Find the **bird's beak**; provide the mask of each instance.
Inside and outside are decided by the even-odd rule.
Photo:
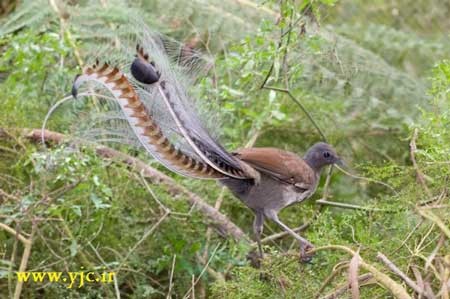
[[[338,156],[338,158],[334,164],[337,164],[338,166],[345,167],[346,165],[344,161],[340,158]]]

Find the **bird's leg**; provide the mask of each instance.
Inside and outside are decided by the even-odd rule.
[[[255,217],[253,224],[253,228],[255,236],[256,241],[258,246],[259,255],[260,259],[263,259],[264,257],[261,241],[261,235],[263,231],[264,217],[264,215],[262,211],[257,211]]]
[[[272,210],[265,212],[265,215],[276,223],[284,230],[292,236],[297,240],[299,241],[300,245],[301,256],[302,260],[307,261],[309,261],[311,257],[307,257],[306,251],[313,248],[314,247],[312,243],[311,243],[306,239],[302,237],[291,229],[289,227],[279,220],[278,216],[276,212]]]

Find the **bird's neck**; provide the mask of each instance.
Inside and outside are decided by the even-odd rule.
[[[314,170],[317,175],[320,175],[321,171],[323,167],[324,166],[319,163],[318,163],[317,159],[316,159],[307,153],[304,158],[303,158],[306,163]]]

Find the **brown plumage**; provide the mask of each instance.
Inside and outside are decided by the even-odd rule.
[[[315,183],[316,176],[311,167],[302,159],[296,154],[276,148],[248,148],[239,150],[235,154],[239,159],[249,164],[257,170],[268,174],[282,182],[295,185],[296,184],[300,186],[309,187]]]

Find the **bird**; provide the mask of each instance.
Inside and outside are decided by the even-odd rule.
[[[79,87],[88,81],[95,81],[104,87],[115,99],[139,144],[149,153],[169,170],[184,176],[202,179],[212,179],[227,187],[244,205],[254,212],[253,230],[258,249],[258,257],[264,259],[261,237],[266,218],[274,222],[299,242],[301,256],[308,258],[307,252],[313,248],[313,244],[290,228],[279,219],[278,213],[286,207],[302,202],[311,197],[317,189],[322,169],[328,165],[339,164],[343,161],[329,143],[319,142],[311,146],[303,157],[291,152],[277,148],[263,147],[244,148],[234,151],[228,151],[206,130],[191,103],[191,97],[186,89],[186,83],[182,82],[161,43],[147,35],[147,39],[137,44],[133,61],[128,69],[122,69],[110,63],[97,61],[74,79],[72,93],[76,98]]]
[[[295,232],[279,219],[278,213],[285,208],[293,204],[300,203],[312,196],[316,190],[319,182],[321,170],[327,165],[342,164],[342,160],[328,143],[319,142],[310,147],[303,158],[294,153],[276,148],[246,148],[235,152],[234,156],[248,164],[259,172],[261,177],[259,184],[255,184],[251,181],[244,181],[231,178],[222,179],[221,182],[230,189],[232,193],[254,212],[255,216],[253,227],[254,234],[258,245],[259,257],[263,259],[263,252],[261,242],[261,236],[265,219],[272,220],[300,243],[301,255],[304,260],[308,260],[307,250],[314,248],[312,244],[307,240]]]

